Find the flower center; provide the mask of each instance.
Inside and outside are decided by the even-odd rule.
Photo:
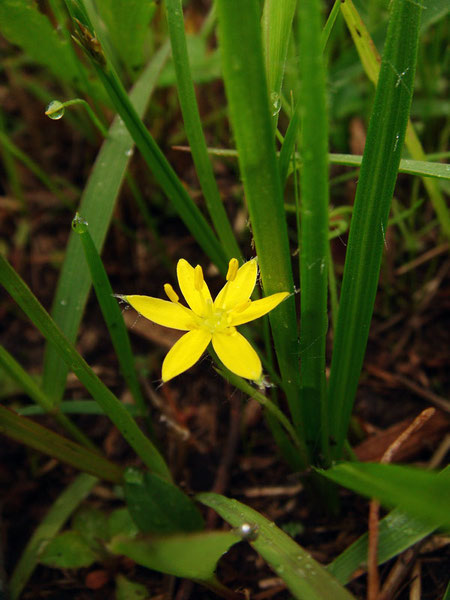
[[[201,319],[201,327],[205,329],[211,333],[211,334],[218,331],[222,331],[228,328],[230,325],[229,311],[222,309],[217,309],[211,311],[211,313]]]

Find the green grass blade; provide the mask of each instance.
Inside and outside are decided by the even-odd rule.
[[[16,565],[9,581],[9,589],[11,600],[18,600],[26,584],[37,565],[40,555],[47,544],[60,530],[69,517],[77,508],[82,501],[87,497],[98,480],[93,476],[86,474],[80,474],[57,498],[30,538]]]
[[[115,205],[133,150],[133,141],[118,116],[110,127],[108,139],[103,143],[83,194],[79,208],[80,212],[90,225],[90,232],[97,250],[101,251],[109,226]],[[61,271],[57,289],[53,302],[52,316],[69,341],[74,342],[76,337],[91,285],[91,279],[87,265],[84,260],[81,242],[77,234],[72,232],[67,246],[65,260]],[[67,368],[56,348],[48,344],[45,352],[44,365],[43,388],[56,404],[61,400],[65,387]],[[170,46],[166,45],[155,56],[131,92],[130,98],[139,114],[143,114],[155,85],[158,76],[168,56]]]
[[[166,11],[174,66],[177,82],[177,89],[187,138],[189,142],[196,171],[210,217],[228,259],[234,257],[241,258],[241,254],[221,199],[219,191],[214,175],[203,132],[192,79],[187,48],[181,0],[166,0]]]
[[[450,180],[450,165],[439,163],[421,160],[401,159],[399,167],[399,172],[414,175],[434,178],[446,180]],[[362,161],[362,156],[357,155],[339,154],[330,154],[329,156],[331,164],[338,164],[350,166],[360,166]]]
[[[48,429],[0,405],[0,433],[8,437],[68,464],[80,470],[114,483],[121,483],[124,471],[119,467],[99,454],[55,433]]]
[[[123,436],[147,466],[152,471],[170,480],[170,472],[164,460],[154,445],[143,433],[137,425],[132,417],[115,395],[105,386],[75,349],[32,293],[28,287],[9,264],[4,257],[0,256],[0,282],[34,324],[41,332],[58,350],[62,358],[88,390],[92,396],[102,407]]]
[[[341,5],[341,10],[359,55],[365,71],[367,75],[374,85],[377,85],[380,69],[380,58],[368,31],[364,24],[351,0],[345,0]],[[450,212],[440,191],[434,182],[428,179],[423,179],[423,183],[428,193],[445,235],[450,236]],[[413,159],[423,161],[425,160],[426,156],[419,139],[410,120],[408,120],[405,143]],[[400,76],[402,71],[397,71]]]
[[[96,295],[116,353],[120,366],[122,374],[135,401],[142,414],[146,413],[147,407],[142,394],[134,365],[134,360],[127,330],[117,301],[114,297],[109,280],[89,231],[88,222],[78,215],[73,220],[72,227],[80,236],[85,256],[90,272]]]
[[[89,448],[95,449],[94,444],[85,435],[70,419],[60,412],[59,407],[55,407],[51,401],[31,377],[12,356],[7,350],[0,345],[0,364],[7,373],[23,388],[26,393],[44,412],[53,416],[58,422],[72,437],[75,440]]]
[[[301,207],[301,232],[299,232],[300,262],[300,298],[301,310],[300,333],[301,381],[301,404],[307,444],[313,461],[328,459],[328,438],[325,369],[325,351],[328,322],[327,294],[328,288],[328,255],[329,251],[328,230],[328,126],[326,104],[325,70],[322,49],[319,0],[302,1],[299,6],[299,42],[301,95],[299,99],[299,110],[301,117],[300,151],[302,158],[300,173]]]
[[[93,400],[69,400],[61,402],[58,408],[64,414],[77,414],[100,415],[106,415],[105,411]],[[19,415],[27,416],[31,416],[44,414],[45,411],[40,407],[35,405],[31,405],[16,409]],[[124,404],[126,410],[135,417],[144,416],[137,408],[134,404]]]
[[[286,60],[293,18],[297,2],[296,0],[265,0],[262,21],[262,35],[265,64],[270,105],[274,124],[276,126],[281,106],[281,92]]]
[[[217,9],[224,77],[231,121],[236,141],[240,167],[262,279],[265,295],[281,291],[293,291],[293,282],[282,192],[273,137],[262,50],[259,5],[256,0],[244,2],[237,0],[217,0]],[[298,336],[295,306],[295,296],[291,296],[269,315],[280,369],[295,427],[301,432],[301,414],[298,400],[299,378],[298,351]]]
[[[345,439],[364,356],[377,287],[386,227],[401,155],[411,101],[416,61],[421,9],[420,4],[394,0],[388,30],[383,59],[359,179],[352,218],[333,349],[329,388],[329,411],[330,434],[335,443],[334,450],[335,457],[340,455]]]
[[[196,496],[197,500],[216,511],[219,515],[233,527],[238,528],[245,524],[256,526],[255,539],[249,540],[252,546],[264,559],[286,584],[294,598],[302,600],[350,600],[354,597],[322,566],[313,559],[311,555],[307,552],[285,533],[256,511],[234,499],[229,499],[215,493],[201,493]]]
[[[450,178],[450,165],[439,163],[419,160],[401,159],[399,166],[399,172],[414,175],[449,180]],[[328,158],[330,164],[338,164],[348,166],[360,166],[362,162],[362,156],[349,154],[338,154],[330,153]],[[209,148],[208,151],[211,154],[224,157],[237,158],[238,154],[236,150],[219,148]],[[297,161],[301,163],[301,157],[297,155]],[[286,156],[289,154],[286,149]],[[281,149],[280,157],[283,150]],[[288,160],[288,168],[290,167]],[[188,150],[188,148],[182,148]]]

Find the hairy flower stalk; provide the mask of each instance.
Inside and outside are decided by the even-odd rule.
[[[262,316],[272,310],[288,296],[288,292],[282,292],[254,301],[250,299],[256,283],[257,275],[257,260],[252,259],[239,268],[238,260],[234,258],[230,260],[225,284],[213,302],[208,286],[204,280],[202,268],[198,264],[194,269],[185,259],[180,259],[177,265],[177,276],[181,291],[189,307],[182,305],[178,295],[170,284],[165,284],[164,289],[169,301],[142,295],[120,296],[146,318],[158,324],[187,332],[174,345],[166,356],[162,366],[162,380],[166,382],[188,369],[196,363],[211,342],[216,353],[227,368],[239,376],[252,380],[260,381],[262,374],[262,366],[258,355],[248,341],[236,330],[236,326],[249,322]]]

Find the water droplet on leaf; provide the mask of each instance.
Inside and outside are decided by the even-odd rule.
[[[57,100],[52,100],[48,105],[45,112],[46,116],[53,120],[58,120],[62,118],[65,112],[65,108],[61,102]]]

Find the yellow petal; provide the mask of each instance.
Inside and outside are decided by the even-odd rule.
[[[213,334],[212,341],[214,349],[221,360],[227,368],[236,374],[247,379],[254,380],[259,380],[262,373],[262,366],[258,355],[248,341],[239,332],[235,331],[231,333],[222,332]]]
[[[208,345],[211,339],[211,334],[207,331],[203,329],[194,329],[181,337],[174,345],[166,356],[162,366],[162,380],[166,382],[193,366],[199,359]]]
[[[164,300],[142,295],[122,296],[134,309],[148,319],[160,325],[180,330],[187,331],[193,329],[196,325],[195,316],[188,308],[175,303]]]
[[[231,311],[230,316],[231,320],[230,325],[235,326],[254,320],[268,313],[281,303],[290,294],[287,292],[280,292],[258,300],[251,302],[248,308],[240,312]]]
[[[233,281],[228,281],[217,296],[214,302],[215,307],[220,308],[229,309],[237,305],[240,305],[250,298],[256,283],[257,271],[257,264],[256,259],[252,259],[239,268]]]
[[[195,269],[184,259],[179,259],[177,266],[177,275],[180,288],[187,303],[194,312],[199,315],[205,315],[206,310],[206,306],[208,303],[212,304],[212,298],[208,287],[204,281],[200,290],[196,289],[195,284]]]

